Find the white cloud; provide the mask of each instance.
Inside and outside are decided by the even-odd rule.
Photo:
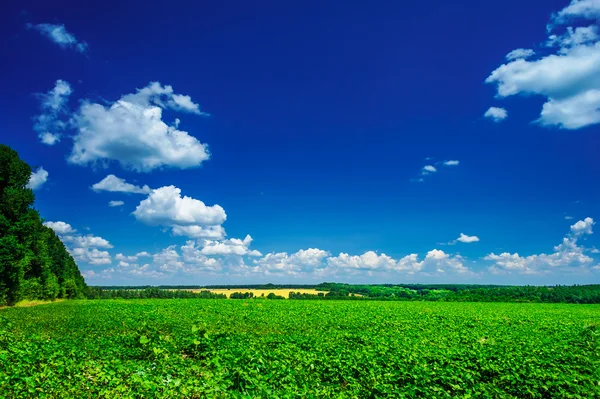
[[[66,129],[68,123],[59,118],[68,112],[67,104],[69,97],[72,92],[71,86],[68,82],[61,80],[57,80],[54,88],[47,93],[37,93],[37,97],[40,101],[41,114],[33,118],[35,122],[33,128],[37,133],[42,143],[48,145],[53,145],[60,141],[62,131]]]
[[[198,105],[193,103],[189,97],[174,94],[171,86],[163,86],[156,81],[134,93],[122,96],[120,100],[108,105],[84,101],[79,110],[71,120],[78,131],[74,138],[74,145],[68,161],[80,165],[94,164],[101,162],[117,161],[122,167],[140,172],[148,172],[154,169],[164,167],[174,167],[183,169],[196,167],[210,158],[207,146],[186,132],[178,129],[179,122],[169,127],[162,119],[162,109],[201,114]]]
[[[249,270],[254,273],[263,274],[267,276],[272,275],[305,276],[322,272],[325,266],[324,260],[330,254],[326,251],[315,248],[309,248],[305,250],[302,249],[297,252],[290,255],[285,252],[267,254],[263,257],[253,261],[254,267]]]
[[[220,241],[210,240],[204,240],[201,253],[208,256],[223,255],[232,255],[243,256],[247,255],[252,256],[261,256],[262,254],[258,251],[248,249],[253,239],[249,234],[243,240],[234,238]]]
[[[166,248],[158,253],[153,255],[153,260],[154,264],[158,267],[159,271],[164,272],[171,273],[182,270],[184,265],[180,258],[175,245],[173,245]]]
[[[104,279],[111,279],[115,270],[114,268],[108,268],[101,271],[97,272],[93,270],[82,270],[81,273],[83,277],[87,280]]]
[[[457,274],[473,274],[463,263],[463,258],[457,255],[452,256],[440,250],[434,249],[429,251],[423,260],[419,261],[417,254],[411,254],[404,257],[397,261],[390,257],[384,254],[378,255],[373,251],[369,251],[359,256],[351,256],[343,252],[339,256],[327,258],[327,265],[330,270],[331,274],[339,274],[340,271],[346,271],[354,272],[358,271],[370,273],[376,272],[399,273],[409,275],[419,274],[425,276],[437,276],[448,273]]]
[[[187,235],[191,238],[197,238],[203,235],[207,236],[225,234],[219,226],[226,221],[226,213],[220,205],[207,206],[201,201],[187,196],[181,197],[181,190],[174,186],[165,186],[152,191],[148,197],[140,202],[133,214],[137,220],[149,225],[171,227],[174,235]]]
[[[600,250],[596,248],[592,248],[590,252],[594,254],[599,254],[600,252]]]
[[[425,175],[432,173],[438,172],[437,171],[437,169],[432,165],[427,165],[422,168],[422,174]]]
[[[543,105],[540,117],[538,121],[543,125],[556,125],[568,129],[576,129],[595,124],[600,123],[600,90],[595,90],[586,91],[568,98],[560,100],[554,99],[550,99]]]
[[[511,61],[517,59],[525,59],[535,55],[535,51],[531,49],[526,49],[521,48],[510,51],[506,56],[505,55],[506,60]]]
[[[83,236],[77,235],[69,236],[71,235],[62,236],[61,239],[65,242],[72,244],[73,247],[80,248],[89,248],[93,247],[98,248],[113,248],[109,241],[101,237],[90,235]]]
[[[419,176],[414,178],[410,179],[410,181],[415,182],[422,182],[426,181],[424,177],[439,172],[438,168],[431,164],[429,164],[422,167]],[[457,160],[447,160],[445,161],[440,161],[435,163],[435,165],[441,165],[445,167],[450,167],[457,166],[461,163]],[[428,156],[427,160],[432,160],[432,158]]]
[[[70,249],[70,253],[77,262],[81,262],[86,263],[92,265],[96,265],[111,264],[111,259],[110,254],[106,251],[101,251],[95,248],[92,249],[80,247],[82,248],[76,248]]]
[[[126,256],[121,253],[118,253],[115,257],[116,260],[120,261],[131,262],[135,262],[138,260],[138,256]]]
[[[123,255],[122,253],[118,253],[115,257],[116,260],[129,263],[137,262],[139,257],[137,255],[127,256]]]
[[[220,240],[226,235],[223,227],[219,225],[215,226],[202,227],[197,225],[185,226],[174,225],[172,228],[173,235],[178,236],[185,236],[190,238],[199,239],[203,239]]]
[[[49,174],[43,167],[39,167],[37,171],[33,172],[32,173],[29,180],[28,184],[25,186],[28,188],[35,190],[39,189],[47,180]]]
[[[185,245],[181,247],[183,260],[187,266],[185,269],[187,273],[208,272],[216,272],[221,271],[223,266],[221,261],[217,259],[208,257],[204,254],[201,251],[194,241],[187,241]]]
[[[76,232],[77,230],[73,228],[70,224],[60,221],[55,222],[49,221],[43,223],[43,225],[50,228],[57,234],[61,235],[72,234]]]
[[[498,98],[516,95],[537,95],[547,98],[536,122],[544,126],[555,126],[566,129],[576,129],[600,123],[600,38],[597,25],[575,27],[567,26],[562,33],[550,33],[557,29],[562,29],[562,25],[576,19],[596,20],[599,15],[599,0],[573,0],[569,6],[554,15],[551,23],[548,28],[549,36],[544,46],[551,49],[552,53],[541,56],[530,60],[520,59],[510,60],[493,71],[485,82],[496,85]]]
[[[109,206],[112,207],[117,207],[122,206],[124,205],[124,201],[118,201],[112,200],[114,201],[109,201]]]
[[[111,255],[106,251],[102,251],[97,248],[108,249],[113,248],[109,241],[101,237],[95,236],[91,234],[85,235],[76,235],[77,230],[67,223],[62,221],[55,222],[49,221],[42,223],[47,227],[51,228],[59,237],[73,257],[78,262],[86,263],[92,265],[111,264]]]
[[[99,182],[94,184],[91,188],[95,191],[121,192],[125,193],[148,194],[152,192],[152,189],[147,185],[142,186],[142,187],[127,183],[125,179],[120,178],[112,174],[109,174],[103,179]]]
[[[327,258],[327,263],[328,267],[339,269],[351,269],[367,271],[391,271],[395,270],[397,266],[397,262],[393,259],[385,254],[378,255],[375,251],[368,251],[361,255],[356,255],[352,256],[346,253],[341,253],[336,257],[331,257]]]
[[[549,47],[561,47],[560,52],[563,53],[567,53],[569,48],[577,45],[595,43],[599,37],[598,27],[594,25],[586,27],[576,27],[578,28],[568,27],[565,33],[561,35],[550,35],[545,45]]]
[[[507,118],[508,115],[506,109],[497,107],[491,107],[484,113],[484,117],[492,119],[495,122],[500,122]]]
[[[592,234],[592,226],[594,222],[592,218],[587,218],[572,225],[570,229],[570,234],[563,238],[562,243],[554,247],[554,252],[549,254],[544,253],[532,255],[525,257],[521,256],[517,253],[512,254],[507,252],[497,255],[493,253],[487,255],[484,259],[489,261],[493,261],[494,265],[489,268],[490,272],[498,274],[502,273],[539,274],[550,273],[553,269],[566,270],[580,268],[590,265],[594,260],[583,253],[585,248],[577,245],[577,240],[582,236],[586,234]]]
[[[460,235],[456,240],[456,241],[464,243],[472,243],[480,241],[480,239],[476,236],[469,236],[462,233],[460,233]]]
[[[36,25],[28,24],[26,26],[31,29],[35,29],[42,34],[58,45],[62,48],[72,48],[79,52],[84,53],[87,51],[88,45],[86,42],[78,41],[74,35],[66,30],[65,26],[61,24],[53,24],[44,23]]]
[[[554,15],[552,19],[553,25],[560,25],[569,22],[569,21],[577,18],[594,19],[600,18],[600,1],[596,0],[572,0],[569,6],[568,6]],[[551,29],[552,25],[550,25]]]
[[[137,253],[135,256],[139,258],[140,257],[148,257],[152,256],[151,254],[145,251],[144,251]]]
[[[451,273],[464,274],[473,274],[463,263],[464,262],[462,257],[458,255],[452,256],[441,250],[433,249],[427,253],[421,267],[421,271],[426,274],[433,275],[444,275],[449,272]]]
[[[563,218],[566,220],[571,220],[575,218],[572,216],[567,215]]]
[[[584,234],[593,234],[592,227],[595,223],[593,219],[594,218],[588,217],[583,220],[581,220],[570,226],[570,229],[572,233],[576,236],[580,236]]]
[[[448,166],[458,166],[460,163],[460,161],[456,160],[450,160],[443,162],[443,165]]]

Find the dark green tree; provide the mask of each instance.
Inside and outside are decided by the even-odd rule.
[[[43,225],[40,215],[33,207],[35,198],[32,190],[27,187],[31,173],[31,167],[19,158],[18,153],[7,146],[0,144],[0,303],[12,304],[22,299],[54,299],[60,296],[71,298],[82,297],[88,289],[74,261],[60,240],[52,230]]]

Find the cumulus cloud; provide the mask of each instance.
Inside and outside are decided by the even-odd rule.
[[[469,236],[462,233],[460,233],[460,236],[455,240],[462,243],[472,243],[480,241],[480,239],[476,236]]]
[[[551,29],[553,26],[565,24],[574,19],[582,18],[589,19],[596,19],[600,18],[600,2],[597,0],[572,0],[570,4],[562,10],[552,16],[552,22],[549,26]]]
[[[505,252],[498,255],[493,253],[487,255],[484,259],[495,263],[488,269],[493,273],[501,274],[503,273],[540,274],[549,273],[555,270],[567,270],[589,266],[593,261],[593,259],[584,254],[585,248],[576,244],[578,239],[585,235],[592,234],[593,219],[589,217],[579,221],[570,227],[570,233],[563,239],[562,243],[554,247],[554,252],[547,254],[537,254],[524,257],[516,253],[512,253]]]
[[[491,119],[495,122],[500,122],[507,118],[508,115],[506,109],[497,107],[491,107],[484,113],[484,117]]]
[[[185,226],[177,225],[172,226],[172,231],[173,235],[178,236],[185,236],[190,238],[199,239],[208,239],[217,240],[222,239],[225,235],[225,229],[221,226],[210,226],[204,227],[196,225]]]
[[[434,249],[428,252],[421,266],[421,271],[426,274],[433,275],[445,275],[449,273],[464,274],[473,274],[464,264],[464,261],[462,257],[458,255],[450,255],[441,250]]]
[[[101,237],[90,234],[86,235],[82,235],[74,234],[78,231],[67,223],[62,221],[48,221],[43,224],[52,229],[59,237],[73,257],[77,262],[81,262],[93,265],[111,264],[111,255],[106,251],[102,251],[97,248],[108,249],[113,248],[112,244],[107,240]]]
[[[411,254],[397,260],[385,254],[379,254],[370,250],[360,255],[351,255],[347,253],[341,253],[337,256],[331,256],[329,252],[318,248],[302,249],[294,253],[274,252],[263,255],[250,249],[252,238],[248,236],[244,239],[212,240],[189,240],[182,246],[172,245],[152,255],[152,260],[141,265],[140,258],[151,254],[145,252],[130,256],[119,253],[115,258],[118,262],[117,271],[129,275],[148,277],[167,277],[193,275],[241,277],[245,278],[276,277],[289,277],[315,279],[332,277],[365,276],[441,276],[476,275],[465,266],[462,256],[448,254],[436,249],[428,252],[421,261],[417,254]]]
[[[127,183],[125,179],[122,179],[112,174],[109,174],[103,179],[99,182],[94,184],[91,188],[95,191],[121,192],[126,193],[148,194],[153,190],[147,185],[142,186],[142,187]]]
[[[224,233],[220,225],[226,221],[226,213],[220,205],[207,206],[202,201],[186,196],[181,197],[181,190],[174,186],[165,186],[152,191],[148,197],[140,202],[133,214],[138,221],[154,226],[172,227],[174,235],[187,235],[191,238],[207,237],[211,235],[215,237],[220,233]]]
[[[68,112],[67,104],[69,97],[72,93],[72,89],[69,83],[63,80],[57,80],[53,89],[46,93],[37,93],[36,95],[40,102],[41,113],[34,118],[34,124],[33,128],[37,133],[42,143],[48,145],[53,145],[60,141],[62,132],[68,127],[68,122],[60,119],[65,117]]]
[[[505,55],[506,60],[510,61],[518,59],[525,59],[535,55],[535,51],[531,49],[526,49],[521,48],[510,51],[506,56]]]
[[[554,34],[549,36],[545,46],[552,47],[560,47],[559,53],[567,53],[569,48],[575,46],[583,44],[590,44],[598,41],[599,35],[598,30],[598,26],[594,25],[586,27],[567,27],[566,32],[561,35]]]
[[[124,201],[112,200],[114,201],[109,201],[109,206],[112,207],[117,207],[122,206],[124,205]]]
[[[579,236],[587,234],[593,234],[592,227],[595,223],[593,219],[590,217],[588,217],[583,220],[581,220],[570,226],[570,230],[575,236]]]
[[[437,172],[437,168],[434,167],[436,166],[431,165],[427,165],[422,168],[422,174],[425,175],[432,173],[433,173]]]
[[[447,160],[449,161],[444,161],[443,164],[445,166],[458,166],[460,163],[460,161],[456,160]]]
[[[384,254],[379,255],[373,251],[369,251],[361,255],[351,255],[343,253],[336,257],[327,258],[327,264],[328,268],[333,269],[332,274],[340,274],[339,271],[359,271],[371,273],[376,272],[398,273],[408,275],[438,276],[444,274],[459,274],[472,273],[463,263],[462,256],[446,254],[444,251],[433,249],[427,253],[423,260],[419,261],[417,254],[411,254],[404,257],[397,261],[390,257]]]
[[[87,280],[102,279],[111,279],[115,270],[114,268],[108,268],[101,271],[87,270],[82,270],[81,273],[83,277]]]
[[[92,265],[103,265],[111,263],[111,259],[110,254],[106,251],[101,251],[95,248],[76,247],[68,250],[71,254],[76,262],[80,262]]]
[[[324,260],[330,254],[326,251],[315,248],[310,248],[306,249],[302,249],[297,252],[290,255],[286,252],[274,253],[270,253],[261,258],[257,259],[253,262],[254,268],[251,270],[255,273],[260,273],[266,275],[282,275],[295,276],[317,274],[321,272],[325,266]]]
[[[88,46],[87,42],[78,41],[72,33],[68,32],[63,24],[53,24],[44,23],[35,25],[27,24],[26,26],[37,31],[64,49],[70,48],[82,53],[86,53]]]
[[[262,254],[258,251],[248,249],[253,239],[249,234],[243,240],[234,238],[219,241],[213,240],[204,240],[201,252],[202,254],[210,256],[221,255],[232,255],[243,256],[247,255],[252,256],[261,256]]]
[[[159,271],[171,273],[176,272],[182,270],[184,265],[180,258],[175,245],[172,245],[153,255],[153,260],[154,264],[158,267]]]
[[[62,221],[52,222],[53,221],[48,221],[43,223],[43,225],[52,229],[56,234],[61,235],[72,234],[76,232],[77,230],[73,228],[72,227],[71,225]]]
[[[341,253],[336,257],[331,257],[327,259],[328,266],[336,268],[345,269],[372,270],[393,270],[396,264],[396,262],[390,257],[384,254],[379,255],[373,251],[368,251],[361,255],[356,255],[352,256],[346,253]]]
[[[118,253],[115,257],[116,260],[126,262],[137,262],[139,257],[137,255],[127,256],[121,253]]]
[[[33,172],[32,173],[29,180],[28,185],[27,183],[26,187],[36,191],[38,189],[47,181],[49,173],[42,167],[40,167],[37,171]]]
[[[554,15],[548,27],[549,37],[542,46],[546,48],[545,55],[527,60],[522,58],[510,60],[493,71],[485,81],[496,86],[498,97],[506,97],[514,95],[538,95],[546,99],[536,123],[546,126],[555,126],[566,129],[576,129],[600,123],[600,37],[596,23],[600,6],[598,0],[573,0],[568,6]],[[576,20],[589,20],[595,23],[588,26],[562,26]],[[549,55],[547,49],[551,51]]]
[[[75,247],[88,248],[92,247],[99,248],[113,248],[109,241],[101,237],[96,236],[89,234],[91,235],[80,236],[82,235],[67,235],[60,238],[64,241],[71,244]]]
[[[178,129],[179,122],[169,125],[163,121],[163,110],[168,109],[179,112],[202,114],[197,103],[193,103],[189,96],[175,94],[171,86],[163,86],[157,82],[152,82],[146,87],[138,89],[136,93],[122,96],[120,100],[107,105],[84,101],[77,113],[72,117],[72,122],[77,131],[74,137],[74,146],[68,159],[70,163],[84,165],[117,161],[122,167],[140,172],[148,172],[160,167],[173,167],[183,169],[197,167],[204,161],[208,160],[210,156],[207,145],[201,143],[195,137],[184,131]]]

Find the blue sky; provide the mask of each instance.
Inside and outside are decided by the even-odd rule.
[[[173,284],[357,282],[435,282],[541,284],[600,282],[600,241],[594,233],[594,220],[600,219],[600,136],[598,130],[600,119],[600,0],[488,3],[477,1],[367,4],[363,2],[225,2],[217,3],[174,2],[162,7],[140,2],[104,2],[93,10],[77,3],[9,1],[0,18],[1,98],[4,125],[0,138],[37,169],[31,181],[41,215],[66,243],[89,284]]]

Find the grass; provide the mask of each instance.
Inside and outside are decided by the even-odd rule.
[[[61,302],[65,300],[63,299],[57,299],[53,301],[35,300],[22,300],[16,303],[15,303],[14,307],[31,307],[40,305],[44,305]],[[2,309],[9,308],[8,306],[0,306],[0,310]]]
[[[600,398],[600,305],[345,301],[301,301],[164,299],[67,301],[46,306],[4,309],[0,314],[0,397],[79,398],[337,398],[578,398],[587,399]]]

